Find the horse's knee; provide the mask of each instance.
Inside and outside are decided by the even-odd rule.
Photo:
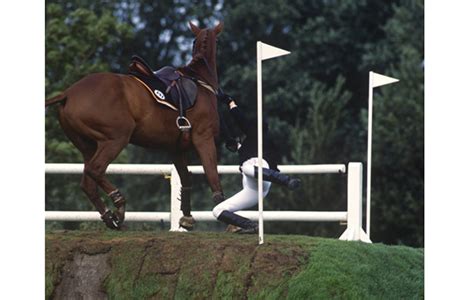
[[[84,171],[87,175],[91,177],[95,180],[99,180],[104,176],[106,168],[98,164],[90,163],[84,167]]]
[[[95,182],[90,178],[86,178],[88,177],[84,174],[80,183],[80,187],[83,192],[90,197],[94,196],[97,192],[97,186]]]

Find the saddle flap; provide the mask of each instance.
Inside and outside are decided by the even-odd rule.
[[[184,99],[183,104],[185,107],[189,107],[193,106],[196,99],[197,93],[197,85],[191,80],[187,78],[181,78],[179,86]]]

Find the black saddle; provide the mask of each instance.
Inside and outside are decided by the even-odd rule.
[[[147,86],[149,90],[157,101],[180,112],[180,117],[183,117],[185,111],[195,104],[197,93],[197,86],[194,78],[188,77],[183,75],[175,68],[171,66],[166,66],[154,72],[145,61],[141,57],[134,55],[128,69],[128,73],[138,78],[143,84]]]

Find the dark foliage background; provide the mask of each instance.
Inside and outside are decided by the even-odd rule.
[[[374,0],[308,1],[227,1],[97,1],[74,0],[70,1],[46,1],[46,98],[54,95],[85,75],[93,72],[106,71],[125,73],[130,57],[138,53],[156,68],[166,65],[184,66],[190,59],[192,36],[187,22],[193,20],[202,27],[213,26],[219,19],[225,23],[218,47],[218,68],[220,84],[252,117],[256,109],[256,85],[255,44],[257,40],[291,51],[291,55],[264,62],[264,112],[269,121],[272,133],[280,148],[282,164],[346,163],[359,160],[366,165],[368,71],[373,71],[400,79],[399,83],[375,90],[374,105],[371,238],[377,242],[424,247],[424,3],[420,0],[399,0],[387,2]],[[296,193],[274,186],[266,199],[265,210],[345,210],[346,187],[345,178],[332,175],[303,175],[304,188]],[[143,176],[113,176],[113,180],[127,196],[129,210],[169,211],[169,182],[165,177]],[[93,210],[79,186],[80,176],[46,175],[46,210]],[[46,163],[82,162],[80,154],[64,136],[56,119],[56,111],[52,107],[46,115]],[[265,232],[329,236],[339,236],[345,227],[336,224],[314,223],[267,223]],[[121,163],[170,163],[168,155],[129,145],[115,162]],[[193,207],[198,210],[212,210],[211,195],[203,176],[194,176]],[[240,190],[240,175],[221,176],[225,194],[229,196]],[[220,164],[237,164],[237,157],[220,147]],[[202,229],[223,229],[222,224],[203,224]],[[70,224],[47,224],[51,227],[62,225],[70,228],[84,225]],[[195,154],[190,154],[192,164],[199,164]]]

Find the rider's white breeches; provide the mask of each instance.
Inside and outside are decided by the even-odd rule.
[[[242,183],[243,189],[230,198],[222,202],[216,206],[213,210],[213,214],[216,218],[225,210],[232,212],[241,210],[252,207],[258,203],[258,184],[257,180],[255,176],[255,171],[254,167],[258,165],[258,158],[253,157],[249,159],[242,164],[241,169],[243,178],[242,179]],[[267,195],[271,186],[271,182],[263,181],[263,198]],[[269,168],[268,163],[263,159],[263,168]]]

